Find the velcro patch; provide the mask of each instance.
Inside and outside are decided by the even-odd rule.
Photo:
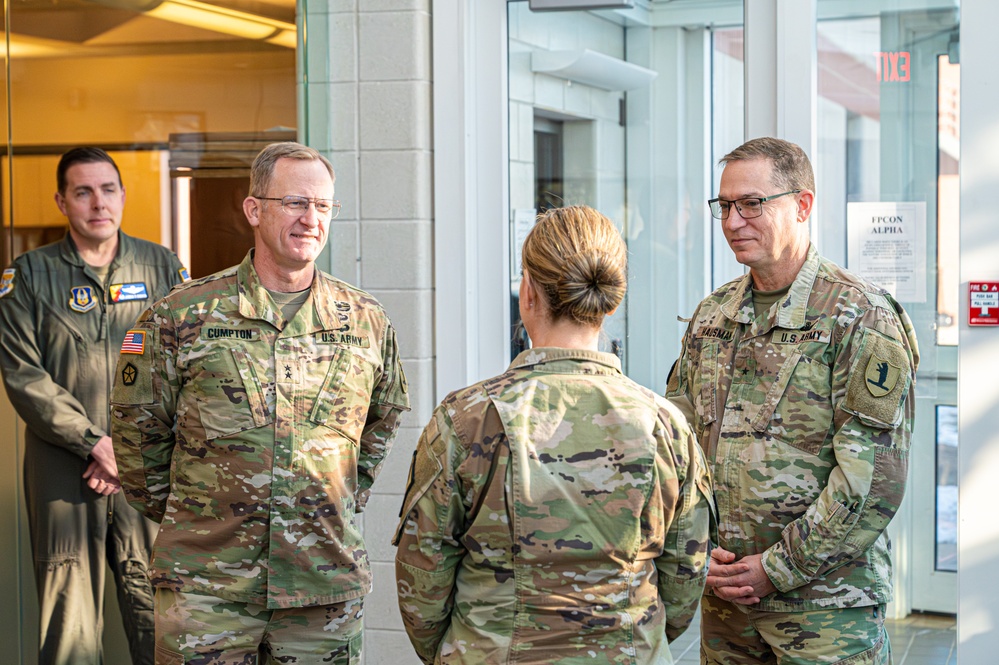
[[[121,354],[130,354],[143,355],[146,337],[146,331],[142,330],[129,330],[126,334],[123,341],[121,349]]]
[[[0,298],[4,297],[14,290],[14,281],[16,274],[16,268],[8,268],[4,270],[0,279]]]
[[[734,334],[732,330],[729,330],[719,327],[704,326],[697,329],[694,333],[694,338],[715,338],[730,341],[734,338]]]
[[[871,329],[865,329],[858,355],[855,359],[848,379],[846,399],[844,405],[845,410],[858,416],[870,424],[887,429],[897,427],[902,421],[904,401],[907,397],[911,374],[908,355],[900,342]]]
[[[148,299],[148,290],[144,282],[113,284],[109,286],[109,295],[112,302],[123,302]]]
[[[259,335],[259,329],[249,329],[233,328],[221,326],[202,326],[200,333],[200,339],[205,340],[211,340],[228,339],[244,341],[254,341],[258,339]]]
[[[361,348],[370,348],[370,341],[368,336],[356,335],[334,331],[322,331],[317,333],[314,337],[316,344],[330,344],[354,346]]]
[[[828,344],[831,339],[831,332],[827,330],[814,329],[801,331],[797,330],[776,330],[772,333],[771,340],[771,344],[786,344],[817,343]]]

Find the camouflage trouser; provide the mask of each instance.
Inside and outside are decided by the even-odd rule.
[[[701,638],[701,665],[809,665],[839,663],[853,665],[892,665],[890,642],[884,626],[884,606],[871,606],[842,609],[837,608],[789,613],[759,611],[706,595],[702,599]]]
[[[261,665],[272,662],[305,665],[355,665],[359,663],[362,639],[363,597],[337,604],[289,609],[268,609],[261,605],[229,601],[212,596],[155,589],[156,665],[163,665]]]
[[[73,453],[36,439],[29,432],[24,455],[25,494],[39,604],[40,645],[38,661],[40,665],[99,665],[106,662],[102,645],[106,572],[109,566],[115,582],[118,602],[133,664],[148,665],[153,662],[154,635],[153,624],[153,594],[147,575],[147,565],[157,526],[127,504],[122,493],[103,498],[88,488],[82,476],[87,463]]]

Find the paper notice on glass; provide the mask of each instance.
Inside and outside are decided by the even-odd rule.
[[[926,202],[864,202],[860,203],[848,203],[848,266],[849,270],[886,289],[900,302],[919,303],[926,301],[925,239],[926,227]]]
[[[535,209],[514,209],[512,212],[512,231],[511,274],[513,281],[519,282],[522,271],[521,259],[522,255],[522,246],[528,234],[534,226],[537,214]]]

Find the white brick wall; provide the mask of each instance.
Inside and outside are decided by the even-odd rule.
[[[364,530],[374,574],[374,590],[366,600],[365,665],[410,665],[419,663],[403,630],[395,591],[393,536],[414,446],[434,407],[433,250],[432,190],[433,178],[430,0],[337,0],[322,7],[310,6],[308,67],[309,87],[302,90],[304,139],[330,157],[337,171],[336,192],[344,207],[330,234],[328,270],[370,292],[383,303],[396,328],[414,410],[405,416],[394,447],[376,483],[364,515]]]

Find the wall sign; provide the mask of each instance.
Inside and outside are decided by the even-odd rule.
[[[969,287],[969,325],[999,325],[999,282],[970,282]]]
[[[848,242],[848,269],[891,292],[898,301],[910,303],[926,303],[926,273],[925,262],[926,202],[866,202],[847,204]]]

